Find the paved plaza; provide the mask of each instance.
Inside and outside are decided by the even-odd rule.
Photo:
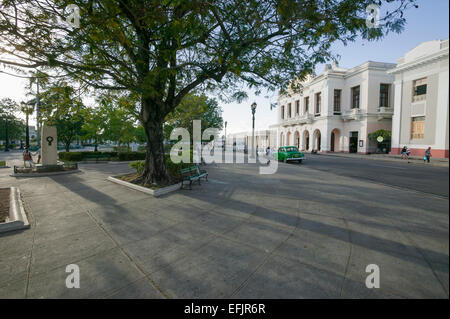
[[[256,164],[208,164],[209,180],[188,190],[182,190],[156,198],[107,181],[108,176],[131,172],[127,163],[81,164],[79,173],[40,178],[13,178],[10,169],[0,169],[0,185],[20,187],[31,225],[29,230],[0,234],[0,298],[449,298],[449,236],[448,167],[432,167],[309,155],[304,165],[280,163],[277,174],[260,176]],[[79,289],[66,289],[66,267],[76,263],[80,269],[81,285]],[[374,263],[380,268],[380,289],[366,289],[366,267]]]

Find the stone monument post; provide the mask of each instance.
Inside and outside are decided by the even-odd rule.
[[[57,152],[57,131],[56,127],[52,126],[46,126],[44,123],[41,130],[41,154],[42,166],[46,166],[57,165],[57,161],[58,157]]]

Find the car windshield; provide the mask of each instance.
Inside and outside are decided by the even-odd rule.
[[[288,147],[284,149],[286,150],[284,151],[290,152],[294,152],[298,151],[297,147]]]

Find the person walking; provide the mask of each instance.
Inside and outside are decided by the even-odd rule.
[[[271,148],[268,146],[266,150],[266,154],[268,161],[267,160],[267,165],[269,165],[271,160],[271,155],[272,151],[271,153]]]
[[[404,159],[404,156],[406,156],[406,146],[404,146],[401,150],[401,159]]]
[[[24,167],[26,167],[27,162],[28,163],[30,168],[32,167],[32,157],[30,152],[28,148],[29,147],[25,147],[25,151],[24,149],[23,154]]]
[[[424,162],[426,162],[430,163],[431,153],[431,147],[428,147],[426,151],[425,152]]]
[[[410,152],[408,148],[406,147],[408,146],[404,146],[401,151],[401,159],[405,159],[405,157],[408,161],[409,163],[409,154]]]

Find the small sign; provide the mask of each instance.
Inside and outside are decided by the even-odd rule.
[[[46,139],[48,143],[49,146],[51,146],[53,141],[54,140],[52,136],[48,136]]]
[[[377,140],[379,143],[383,142],[384,138],[382,136],[378,136],[377,139]]]
[[[363,147],[364,145],[364,141],[363,140],[359,140],[359,147]]]

